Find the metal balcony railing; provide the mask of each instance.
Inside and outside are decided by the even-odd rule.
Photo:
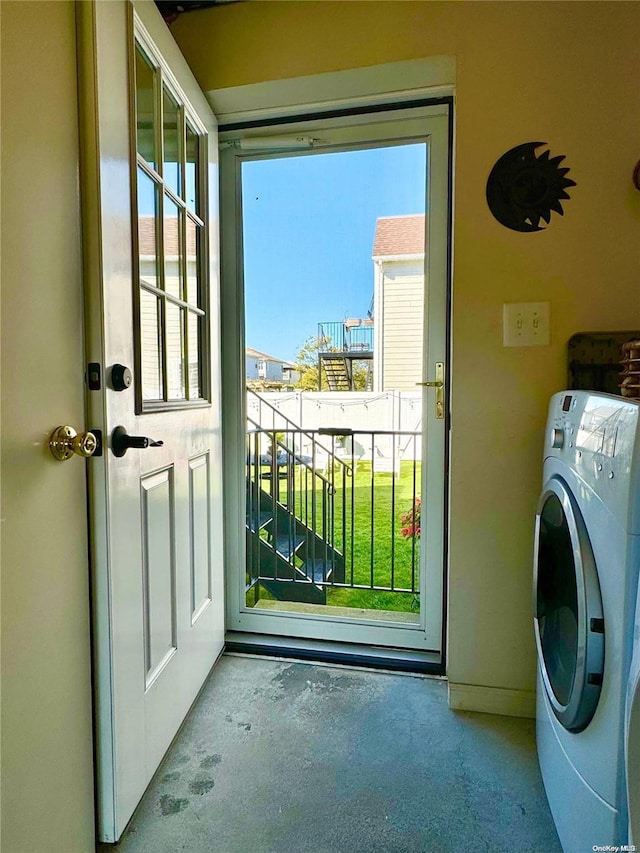
[[[258,600],[261,586],[275,599],[324,604],[331,589],[373,590],[417,595],[419,587],[420,501],[420,432],[352,431],[344,428],[311,430],[295,428],[265,429],[250,419],[247,432],[246,464],[247,468],[247,603]]]
[[[318,324],[318,330],[319,352],[369,353],[373,352],[374,334],[374,327],[372,321],[365,319],[355,319],[351,320],[324,322]]]

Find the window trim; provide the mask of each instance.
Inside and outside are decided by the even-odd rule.
[[[209,255],[209,229],[208,132],[164,60],[157,52],[143,24],[134,11],[129,42],[129,82],[131,189],[132,235],[132,292],[134,331],[134,355],[135,359],[134,380],[135,415],[166,411],[212,406],[211,360],[210,356],[211,338],[207,322],[201,321],[203,316],[208,320],[211,316],[210,293],[211,289],[209,265],[205,262]],[[166,184],[162,173],[164,160],[161,127],[156,128],[159,171],[154,170],[137,151],[137,132],[135,55],[138,47],[158,74],[154,79],[154,100],[160,116],[164,87],[178,103],[182,129],[180,147],[184,156],[181,160],[182,188],[186,194],[186,170],[182,168],[182,159],[186,159],[186,132],[187,124],[197,135],[199,168],[197,177],[198,211],[190,209],[185,199],[178,198],[172,188]],[[167,399],[168,390],[167,361],[165,356],[166,326],[166,302],[177,303],[167,295],[164,286],[165,269],[164,242],[164,195],[165,191],[184,213],[181,219],[181,240],[186,249],[187,218],[191,218],[200,229],[201,239],[196,239],[196,256],[200,271],[200,292],[198,305],[188,308],[181,306],[183,326],[185,398]],[[164,399],[160,400],[143,400],[140,296],[138,214],[138,168],[142,168],[154,182],[162,181],[158,204],[158,219],[161,225],[156,230],[157,274],[163,286],[160,301],[160,343],[162,355],[161,369]],[[200,370],[200,398],[189,399],[188,313],[196,313],[200,327],[198,362]],[[182,278],[186,282],[187,257],[184,251],[180,266]]]

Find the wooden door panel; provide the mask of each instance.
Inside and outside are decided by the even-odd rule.
[[[210,476],[209,453],[189,459],[189,512],[191,586],[191,619],[193,625],[211,601],[211,569],[209,545],[211,540],[210,509],[211,502],[209,485]]]
[[[143,575],[145,672],[145,689],[149,687],[177,650],[176,617],[177,606],[176,595],[174,542],[175,538],[175,522],[173,492],[173,472],[171,468],[141,477],[142,508]]]
[[[90,422],[104,437],[104,455],[90,461],[90,494],[95,641],[98,810],[100,840],[116,842],[223,646],[224,620],[222,585],[222,492],[220,467],[211,461],[221,459],[218,300],[217,132],[215,118],[151,0],[78,3],[82,77],[81,83],[88,360],[101,364],[104,386],[87,394]],[[140,441],[121,455],[111,439],[116,426],[150,441]],[[118,389],[112,380],[112,367],[119,363],[132,369],[132,386]]]

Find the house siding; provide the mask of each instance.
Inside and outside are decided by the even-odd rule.
[[[270,361],[266,361],[266,376],[265,378],[269,381],[282,381],[283,377],[283,367],[282,363]]]
[[[382,344],[383,348],[383,390],[415,390],[416,384],[422,380],[422,354],[424,299],[424,276],[407,275],[388,276],[384,275],[384,311]]]
[[[258,367],[256,358],[251,356],[245,356],[245,378],[249,380],[257,379],[259,378],[258,371]]]

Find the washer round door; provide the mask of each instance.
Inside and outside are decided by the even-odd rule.
[[[547,483],[540,498],[536,518],[534,566],[534,621],[538,660],[547,695],[556,717],[568,731],[578,732],[586,728],[594,715],[599,700],[604,670],[604,621],[601,593],[594,556],[582,515],[567,485],[559,478],[553,477]]]

